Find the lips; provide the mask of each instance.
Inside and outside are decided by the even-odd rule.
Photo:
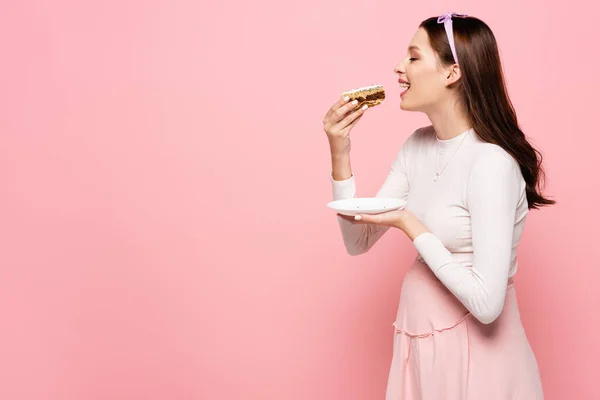
[[[410,87],[410,83],[409,82],[402,79],[399,79],[398,81],[401,87],[409,88]]]
[[[398,81],[401,88],[402,88],[406,89],[404,90],[400,93],[400,96],[402,96],[408,91],[410,87],[410,83],[409,82],[402,79],[399,79]]]

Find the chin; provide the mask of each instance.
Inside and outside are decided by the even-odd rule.
[[[408,103],[403,100],[401,100],[400,103],[400,109],[406,111],[414,111],[414,107],[413,109],[410,105],[410,102]]]

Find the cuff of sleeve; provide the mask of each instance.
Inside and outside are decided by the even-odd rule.
[[[334,180],[330,173],[330,178],[332,185],[333,200],[339,200],[343,199],[354,198],[356,193],[356,185],[354,175],[349,178],[345,180],[338,181]]]
[[[426,232],[416,237],[413,241],[415,247],[427,265],[435,272],[440,268],[452,261],[452,257],[450,253],[439,239],[435,235],[430,232]]]

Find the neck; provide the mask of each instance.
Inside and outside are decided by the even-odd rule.
[[[472,128],[472,126],[469,121],[467,114],[462,107],[459,107],[458,102],[445,102],[447,103],[437,108],[426,113],[432,124],[438,138],[442,140],[446,140],[451,139]]]

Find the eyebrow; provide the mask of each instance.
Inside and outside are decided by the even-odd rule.
[[[408,49],[409,51],[412,50],[416,50],[420,51],[420,48],[418,46],[412,45],[411,46],[410,45]]]

